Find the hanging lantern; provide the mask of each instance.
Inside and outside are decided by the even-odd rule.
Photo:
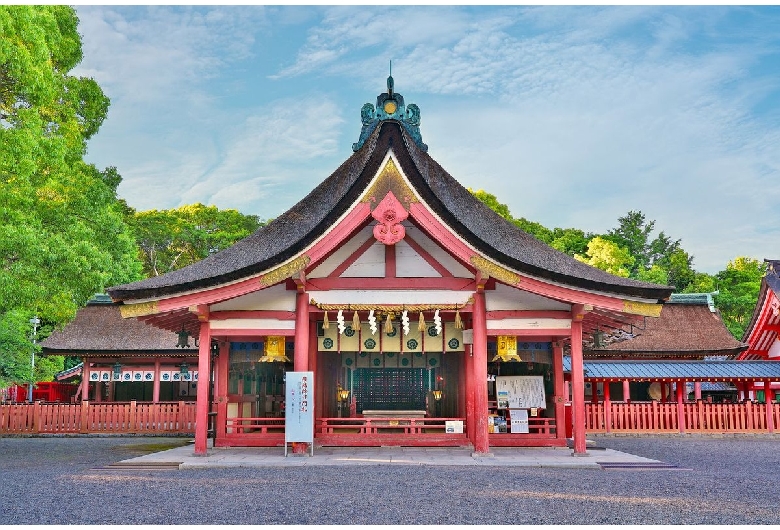
[[[492,362],[498,361],[505,362],[511,361],[518,362],[522,360],[517,353],[517,336],[497,336],[497,355],[492,360]]]
[[[182,327],[181,331],[177,332],[178,337],[177,344],[174,346],[177,348],[189,348],[190,346],[188,340],[190,333]]]
[[[265,349],[265,355],[260,358],[260,362],[291,362],[289,358],[286,357],[285,352],[285,336],[270,336],[266,338]]]
[[[188,375],[189,371],[189,367],[188,362],[184,361],[180,364],[180,373],[183,377],[184,376]]]
[[[324,314],[323,325],[322,324],[323,329],[329,329],[329,322],[327,309]]]
[[[118,361],[114,363],[113,368],[113,376],[115,380],[120,378],[121,374],[122,365]]]

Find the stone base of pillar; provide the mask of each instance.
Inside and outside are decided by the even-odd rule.
[[[580,457],[591,456],[589,452],[585,451],[585,452],[578,453],[576,452],[572,452],[571,456]]]
[[[472,452],[471,456],[474,458],[492,458],[496,456],[492,453],[488,452]]]

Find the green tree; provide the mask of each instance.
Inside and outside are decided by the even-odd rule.
[[[566,229],[556,228],[553,231],[553,238],[550,244],[552,247],[571,256],[578,254],[585,254],[587,250],[587,245],[594,236],[593,234],[586,234],[581,230],[570,228]]]
[[[133,228],[144,272],[148,276],[156,276],[191,264],[228,247],[252,233],[267,222],[253,215],[246,215],[232,209],[219,210],[217,207],[194,204],[168,210],[154,210],[139,212],[128,210],[128,222]]]
[[[749,322],[756,304],[762,279],[766,271],[766,264],[754,259],[746,257],[738,257],[728,263],[725,270],[718,272],[715,277],[717,283],[718,293],[714,298],[715,305],[720,311],[724,322],[729,330],[736,338],[741,339]]]
[[[617,276],[628,277],[630,269],[634,262],[634,257],[629,253],[628,249],[620,247],[616,244],[601,237],[594,237],[587,245],[586,255],[577,254],[573,257],[578,260]]]
[[[93,79],[73,77],[67,73],[82,60],[81,40],[77,30],[78,20],[73,9],[65,6],[0,6],[0,325],[6,334],[0,344],[0,357],[12,359],[19,354],[19,345],[29,340],[29,329],[23,329],[31,316],[36,315],[43,321],[42,331],[66,324],[92,295],[107,285],[140,279],[140,268],[131,234],[122,217],[121,206],[116,199],[116,186],[121,179],[115,169],[99,170],[83,160],[87,140],[96,133],[105,118],[109,101]],[[0,369],[9,371],[0,376],[7,381],[36,379],[28,371],[26,375],[11,367],[11,361]],[[35,364],[44,371],[47,360]]]

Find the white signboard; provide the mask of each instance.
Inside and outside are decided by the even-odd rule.
[[[287,445],[291,442],[306,442],[310,444],[311,452],[313,456],[314,414],[313,372],[286,372],[285,431],[285,457],[287,453]]]
[[[518,410],[511,410],[511,425],[510,427],[511,433],[529,433],[528,411],[524,409]]]
[[[543,376],[496,376],[496,391],[500,401],[499,408],[519,409],[542,408],[546,408],[546,402]]]

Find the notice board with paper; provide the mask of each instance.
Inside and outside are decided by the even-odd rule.
[[[498,408],[504,408],[515,409],[546,408],[546,400],[543,376],[496,376],[496,392],[499,397]]]

